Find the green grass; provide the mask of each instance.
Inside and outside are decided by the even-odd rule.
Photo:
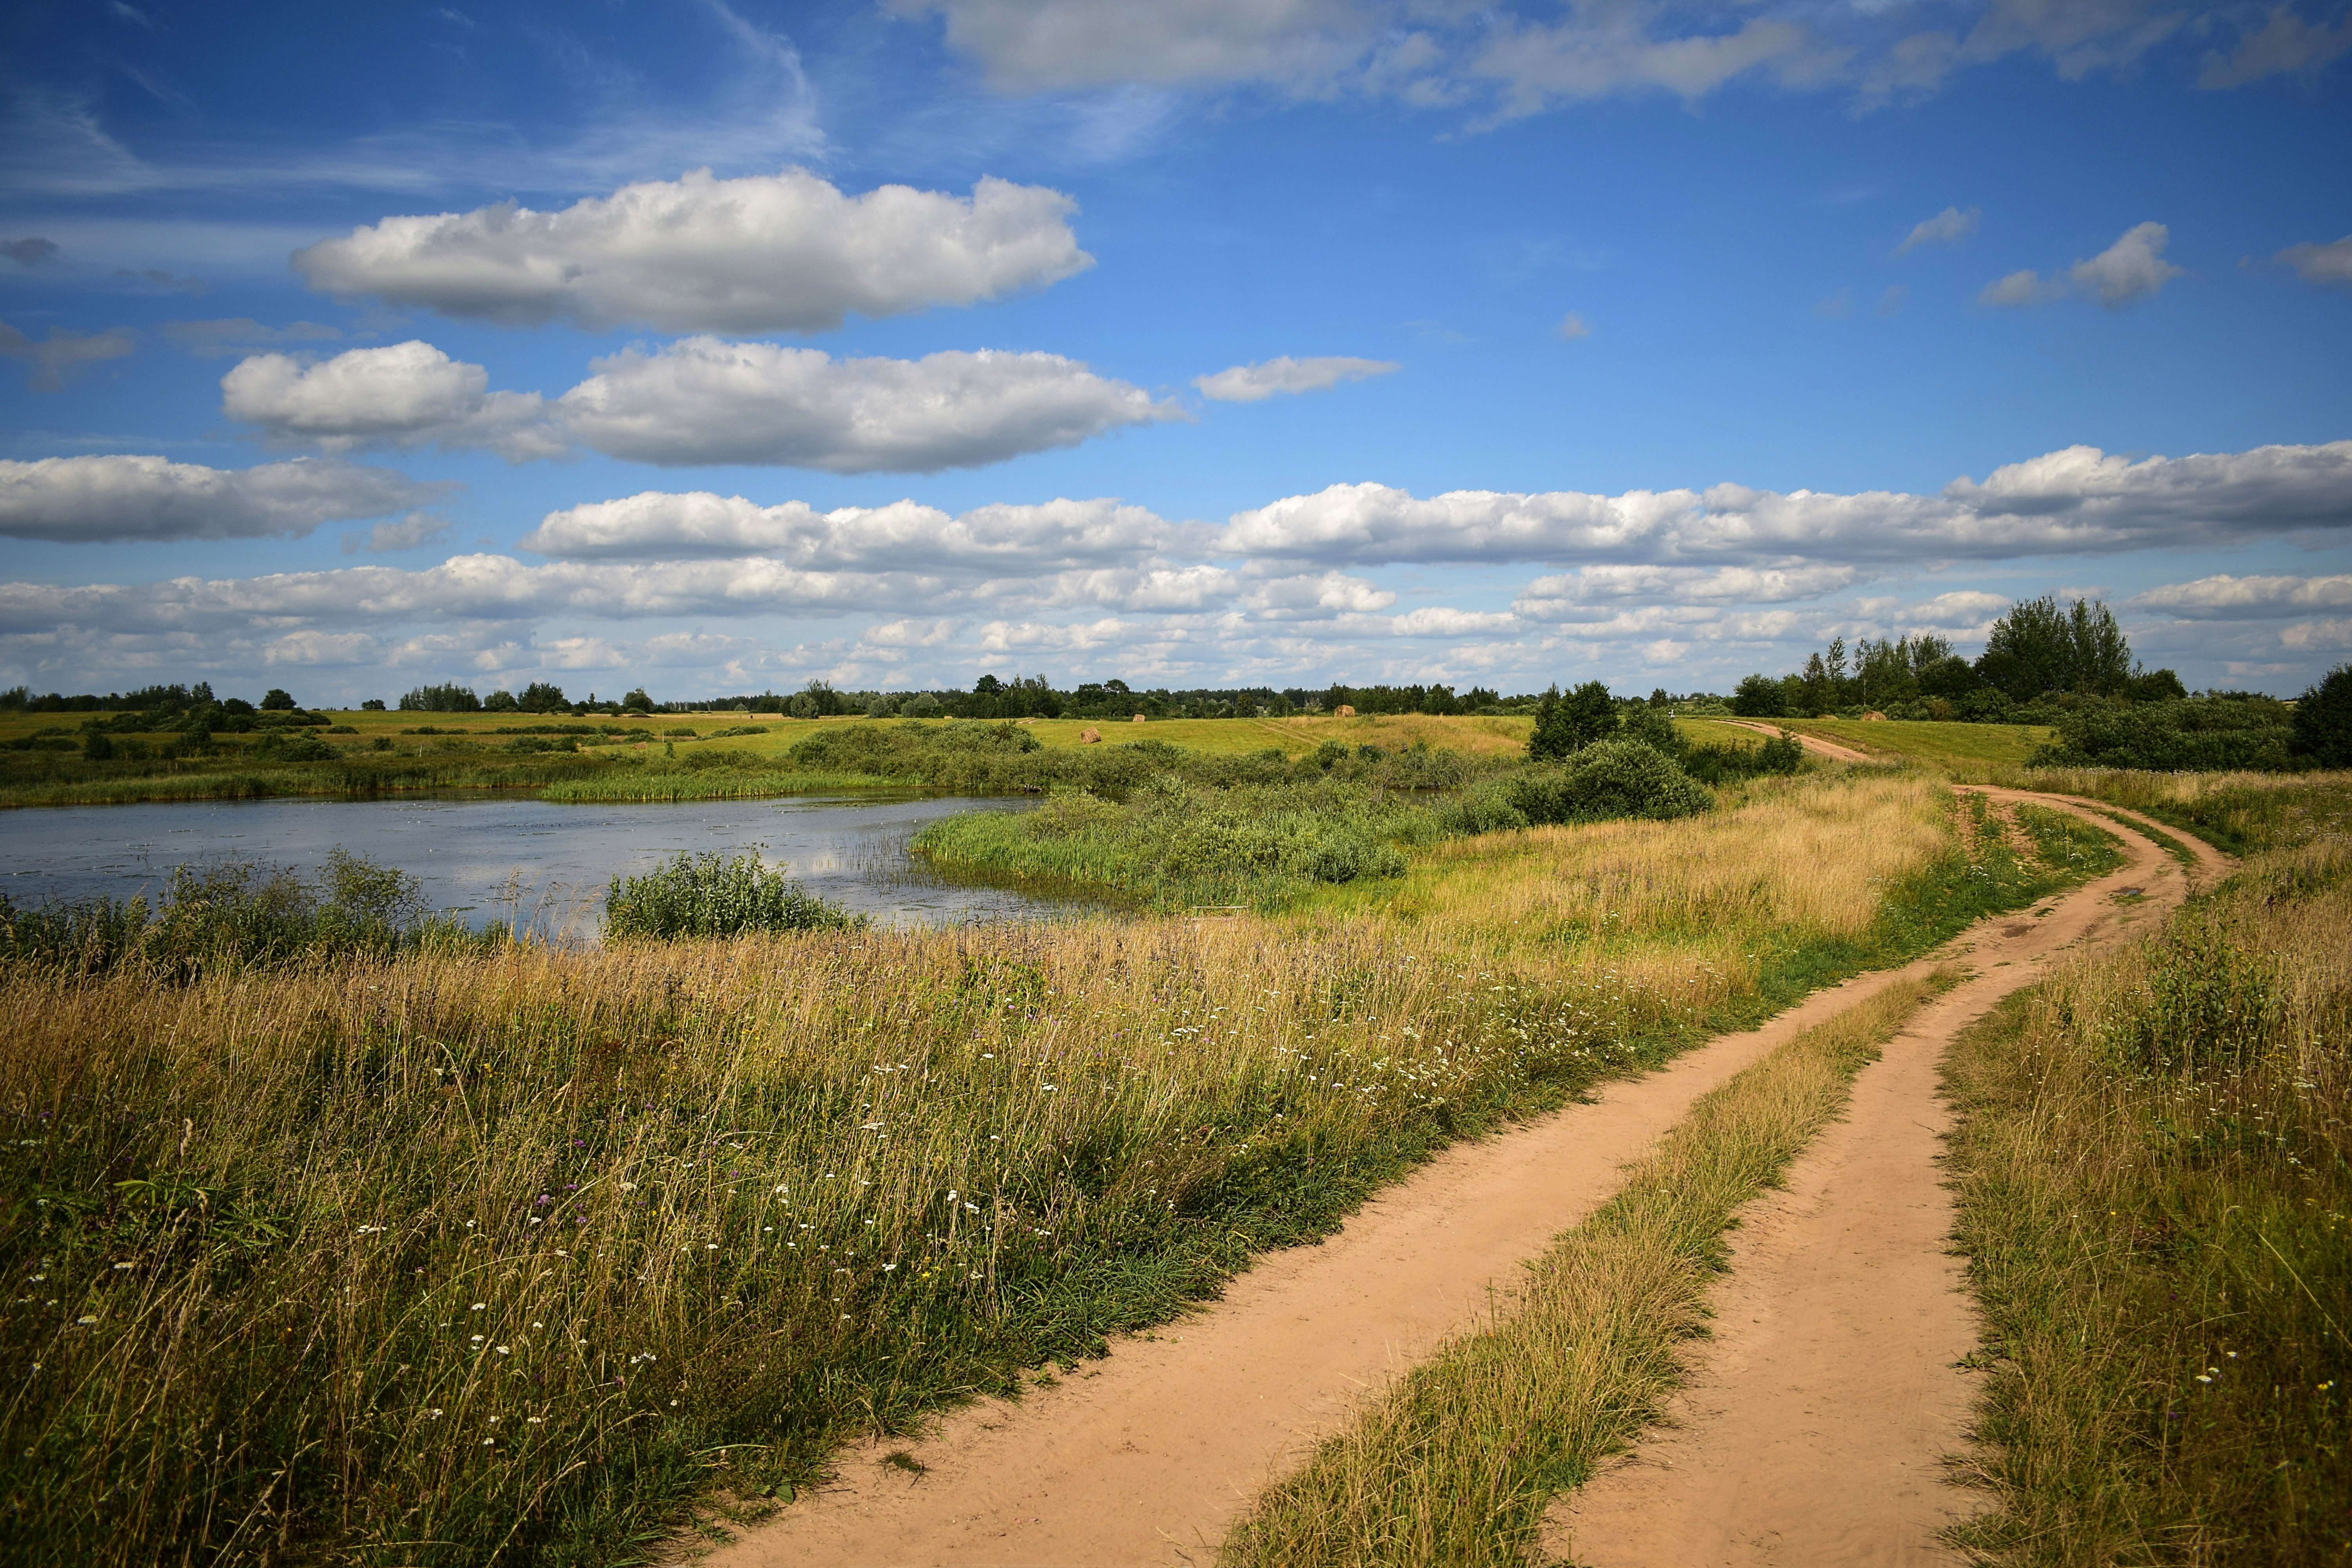
[[[2333,1565],[2352,1556],[2352,846],[2327,830],[2259,854],[2241,872],[2137,944],[2075,963],[1964,1037],[1948,1064],[1948,1087],[1961,1117],[1952,1148],[1963,1244],[1987,1323],[1987,1384],[1971,1468],[1991,1507],[1953,1534],[1974,1561],[1993,1564]]]
[[[668,803],[700,800],[768,797],[838,791],[903,787],[899,782],[870,774],[774,769],[663,769],[624,767],[585,777],[558,782],[539,791],[540,799],[568,804],[616,803]]]

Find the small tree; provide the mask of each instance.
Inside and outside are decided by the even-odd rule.
[[[2305,691],[2295,705],[2292,719],[2293,750],[2326,768],[2352,768],[2352,664],[2342,664],[2331,668],[2321,681]]]
[[[284,689],[272,688],[268,689],[260,701],[259,709],[268,711],[292,711],[299,706],[290,694]]]
[[[646,689],[641,687],[629,691],[624,698],[622,707],[625,712],[649,714],[653,710],[654,704]]]
[[[1784,710],[1781,683],[1759,673],[1748,676],[1739,682],[1731,699],[1730,705],[1735,714],[1744,717],[1762,718],[1780,716]]]
[[[518,700],[518,705],[522,710],[535,712],[551,712],[565,710],[571,706],[562,688],[548,682],[535,681],[527,685]]]

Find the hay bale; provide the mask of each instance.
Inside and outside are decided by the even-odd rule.
[[[1099,743],[1102,738],[1098,729],[1089,726],[1082,731],[1078,738],[1079,744]]]
[[[1133,716],[1132,722],[1137,723],[1143,723],[1147,721],[1147,716],[1143,713],[1139,712]]]
[[[1334,709],[1334,716],[1338,718],[1352,718],[1356,716],[1356,710],[1352,705],[1347,704],[1341,704]]]

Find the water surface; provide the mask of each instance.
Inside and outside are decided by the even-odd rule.
[[[314,870],[334,848],[416,875],[432,907],[462,910],[477,922],[516,915],[551,931],[593,931],[610,878],[646,870],[683,850],[736,850],[760,846],[768,863],[785,868],[813,893],[891,925],[956,923],[976,920],[1043,918],[1078,907],[1001,889],[952,884],[911,858],[906,844],[926,823],[960,811],[1023,809],[1035,803],[1015,798],[827,796],[668,804],[577,805],[473,795],[352,801],[308,799],[165,803],[0,811],[0,889],[20,907],[102,896],[155,895],[176,867],[240,861]]]

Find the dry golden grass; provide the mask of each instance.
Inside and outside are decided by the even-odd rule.
[[[2023,896],[2014,867],[1961,878],[1932,791],[1895,779],[1839,790],[1809,779],[1774,782],[1706,820],[1548,831],[1463,846],[1411,884],[1405,920],[1323,904],[1301,917],[793,937],[407,959],[329,970],[215,971],[183,985],[135,972],[73,981],[19,967],[0,975],[0,1261],[20,1293],[0,1308],[0,1334],[26,1373],[0,1417],[0,1559],[50,1565],[277,1561],[617,1563],[723,1467],[738,1492],[811,1477],[844,1435],[901,1428],[928,1407],[1181,1310],[1260,1247],[1307,1239],[1437,1145],[1681,1047],[1722,1018],[1766,1011],[1806,984],[1793,953],[1842,973],[1925,939],[1926,925],[1856,943],[1906,887],[1927,887],[1941,920],[1967,919],[1994,884]]]
[[[1747,974],[1760,931],[1794,928],[1820,935],[1858,940],[1882,917],[1889,886],[1916,873],[1952,847],[1949,795],[1932,781],[1919,778],[1804,775],[1753,782],[1717,812],[1665,822],[1622,821],[1447,840],[1415,863],[1401,889],[1357,892],[1354,899],[1381,900],[1392,914],[1443,928],[1493,931],[1527,952],[1557,949],[1563,941],[1613,949],[1662,948],[1738,976]]]

